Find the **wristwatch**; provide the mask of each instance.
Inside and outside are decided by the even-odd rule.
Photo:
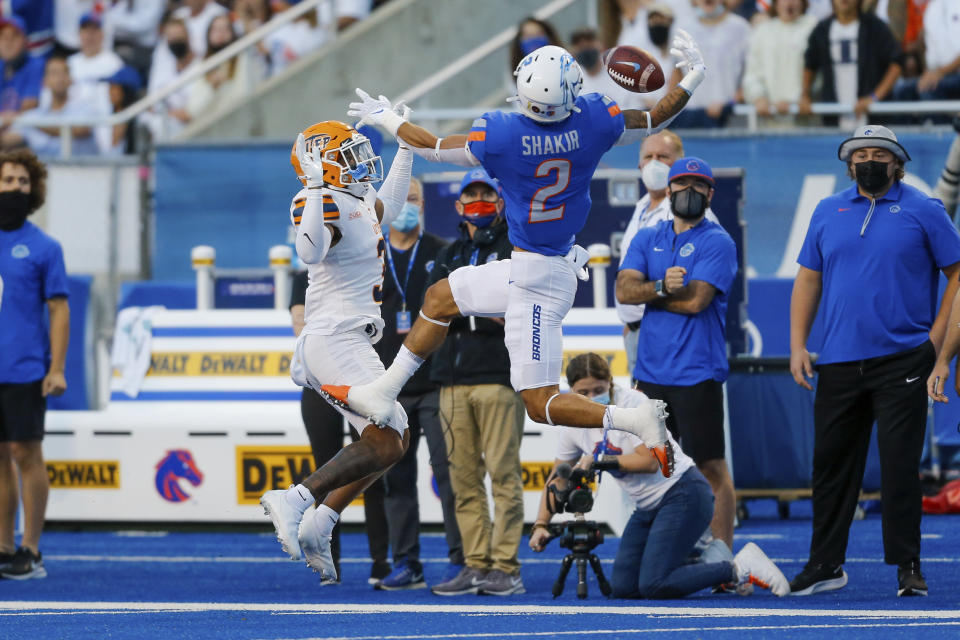
[[[665,284],[663,279],[659,279],[654,282],[654,289],[657,296],[663,298],[668,297],[669,294],[666,290]]]

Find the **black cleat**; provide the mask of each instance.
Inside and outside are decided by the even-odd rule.
[[[840,565],[815,564],[808,563],[800,574],[795,577],[790,583],[791,595],[798,596],[810,595],[825,591],[840,589],[847,584],[848,576]]]
[[[920,564],[919,560],[914,560],[909,562],[901,564],[898,568],[898,589],[897,596],[928,596],[928,588],[920,569]]]

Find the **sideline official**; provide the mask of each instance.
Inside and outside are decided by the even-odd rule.
[[[898,566],[898,595],[927,595],[927,586],[920,569],[921,490],[918,469],[923,446],[927,411],[925,383],[943,339],[950,305],[957,290],[960,267],[960,238],[941,202],[902,182],[905,162],[911,159],[892,131],[879,125],[861,126],[837,151],[855,185],[820,201],[812,217],[801,252],[791,303],[791,372],[797,384],[809,389],[813,370],[806,343],[818,307],[824,323],[824,343],[818,360],[813,471],[813,530],[808,564],[790,583],[793,594],[804,595],[844,587],[848,578],[843,568],[849,532],[860,491],[872,426],[876,419],[881,471],[884,562]],[[946,301],[936,314],[939,270],[947,277]]]

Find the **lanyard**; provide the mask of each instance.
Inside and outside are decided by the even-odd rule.
[[[386,242],[386,261],[401,297],[403,309],[406,310],[406,290],[417,254],[420,241],[422,237],[421,233],[411,251],[403,284],[401,285],[395,269],[391,248],[389,241]]]
[[[470,265],[475,266],[477,265],[479,253],[479,248],[474,248],[470,260]]]

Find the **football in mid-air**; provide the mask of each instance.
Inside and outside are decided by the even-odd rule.
[[[623,45],[615,47],[607,52],[604,57],[605,69],[610,78],[620,86],[629,91],[637,93],[646,93],[661,88],[665,82],[664,72],[656,59],[644,50],[635,47]]]

